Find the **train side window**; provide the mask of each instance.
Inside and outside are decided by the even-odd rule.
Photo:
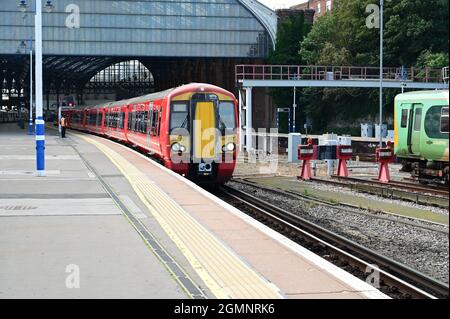
[[[137,111],[136,114],[136,123],[135,127],[136,127],[135,131],[138,132],[139,132],[140,128],[140,112]]]
[[[141,113],[140,111],[136,113],[136,132],[140,132],[141,130]]]
[[[441,118],[440,129],[441,133],[449,133],[449,107],[443,107],[442,110],[441,114]]]
[[[136,112],[132,112],[131,115],[132,120],[131,121],[131,128],[135,133],[137,129],[136,130],[137,124],[137,112],[135,111]]]
[[[140,133],[144,133],[145,131],[145,112],[142,112],[141,110],[140,115],[140,127],[139,131]]]
[[[406,128],[408,123],[408,118],[409,110],[407,109],[402,109],[401,126],[402,128]]]
[[[158,110],[154,109],[152,113],[152,124],[151,131],[152,135],[156,136],[157,135],[158,121]]]
[[[120,121],[120,128],[122,129],[124,128],[125,118],[125,113],[123,112],[119,113],[121,114]]]
[[[138,111],[140,112],[137,112],[137,130],[135,131],[140,132],[141,132],[142,118],[142,112]]]
[[[137,132],[140,132],[138,133],[142,132],[142,113],[140,110],[137,114],[138,123],[137,128]]]
[[[423,108],[417,108],[415,111],[414,126],[414,130],[416,131],[420,131],[421,129],[422,110],[422,109]]]
[[[140,131],[141,133],[145,133],[146,131],[146,114],[143,110],[141,113],[141,129]]]
[[[161,122],[161,112],[159,111],[157,111],[157,120],[158,118],[157,122],[158,120],[157,127],[157,136],[160,136]]]

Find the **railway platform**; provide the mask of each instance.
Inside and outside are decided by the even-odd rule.
[[[56,130],[49,128],[46,143],[47,177],[34,177],[34,138],[10,125],[0,125],[0,298],[168,298],[172,299],[195,298],[269,299],[276,298],[388,298],[365,282],[345,272],[217,198],[206,191],[131,149],[100,137],[69,131],[66,139],[59,139]]]

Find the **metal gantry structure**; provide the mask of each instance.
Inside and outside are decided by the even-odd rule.
[[[449,85],[444,80],[444,70],[427,68],[423,69],[413,68],[406,69],[402,67],[384,67],[380,68],[374,67],[334,66],[294,65],[236,65],[235,74],[235,79],[240,91],[239,95],[241,115],[245,114],[245,120],[241,121],[245,126],[245,141],[241,138],[241,149],[245,147],[247,151],[252,151],[254,147],[252,142],[253,136],[252,130],[253,126],[252,119],[253,110],[252,99],[253,88],[272,88],[276,87],[295,88],[310,87],[333,88],[381,88],[432,89],[448,89]],[[241,127],[241,136],[244,137],[244,128]]]

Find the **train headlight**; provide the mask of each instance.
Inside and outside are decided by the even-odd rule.
[[[235,149],[235,144],[233,143],[229,143],[227,144],[222,147],[222,151],[225,153],[226,152],[233,152]]]
[[[173,145],[172,143],[171,150],[175,153],[182,153],[186,152],[186,148],[185,146],[178,143],[174,143]]]
[[[171,147],[172,151],[176,153],[180,151],[181,145],[178,143],[173,143]]]

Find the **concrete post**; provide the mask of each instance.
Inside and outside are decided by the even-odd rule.
[[[244,149],[244,138],[245,140],[243,127],[244,126],[243,115],[243,101],[242,92],[243,91],[239,90],[239,129],[238,135],[239,133],[239,150],[241,153]]]

